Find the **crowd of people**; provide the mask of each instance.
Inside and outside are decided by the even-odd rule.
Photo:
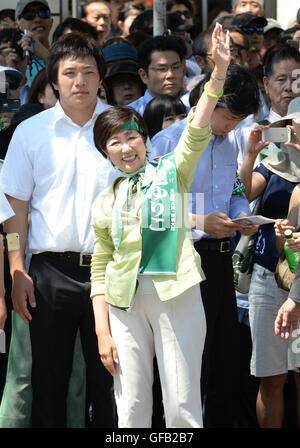
[[[68,17],[55,28],[48,0],[18,0],[16,8],[0,10],[0,153],[1,165],[0,214],[1,229],[0,252],[0,428],[119,428],[267,428],[300,427],[300,358],[295,350],[300,312],[300,265],[290,292],[280,289],[274,277],[287,228],[294,231],[289,247],[300,252],[300,226],[298,217],[300,174],[300,11],[285,30],[277,19],[265,17],[263,0],[233,0],[231,7],[216,14],[203,31],[197,22],[198,2],[190,0],[166,0],[166,34],[153,37],[153,8],[147,1],[91,0],[83,2],[81,18]],[[243,295],[235,288],[232,255],[240,237],[257,234],[249,292]],[[264,131],[275,126],[290,128],[291,142],[264,141]],[[258,200],[259,214],[276,221],[258,226],[235,219],[250,216]]]

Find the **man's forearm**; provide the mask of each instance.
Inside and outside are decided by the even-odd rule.
[[[4,231],[7,233],[19,233],[20,249],[18,250],[10,251],[8,254],[11,275],[14,276],[15,271],[25,271],[25,250],[27,237],[28,227],[28,202],[24,201],[18,200],[7,195],[7,198],[15,214],[12,218],[8,219],[3,225]]]

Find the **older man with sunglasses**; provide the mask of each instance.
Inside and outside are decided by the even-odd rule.
[[[28,0],[19,0],[16,6],[16,18],[20,31],[25,34],[19,42],[24,52],[30,52],[28,54],[35,57],[38,60],[46,61],[50,47],[49,36],[53,23],[53,19],[51,15],[50,7],[47,0],[40,0],[36,1]]]

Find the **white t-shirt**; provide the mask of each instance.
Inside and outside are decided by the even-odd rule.
[[[77,125],[66,115],[58,101],[54,107],[46,110],[26,120],[18,126],[13,136],[2,168],[1,187],[5,193],[19,200],[29,201],[31,216],[31,221],[28,233],[28,249],[31,254],[46,251],[62,252],[69,251],[85,253],[93,253],[93,233],[91,223],[91,206],[94,200],[103,189],[112,183],[117,176],[116,171],[108,160],[104,158],[94,145],[93,134],[93,126],[98,115],[109,107],[98,101],[93,116],[84,126]]]

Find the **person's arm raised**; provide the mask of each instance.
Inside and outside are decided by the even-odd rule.
[[[227,69],[230,63],[231,58],[230,51],[230,40],[229,31],[224,35],[221,24],[217,23],[212,34],[212,56],[215,66],[209,81],[205,86],[205,89],[196,106],[194,116],[191,122],[191,126],[203,128],[210,124],[211,117],[217,103],[218,99],[222,96],[224,83],[225,81]]]

